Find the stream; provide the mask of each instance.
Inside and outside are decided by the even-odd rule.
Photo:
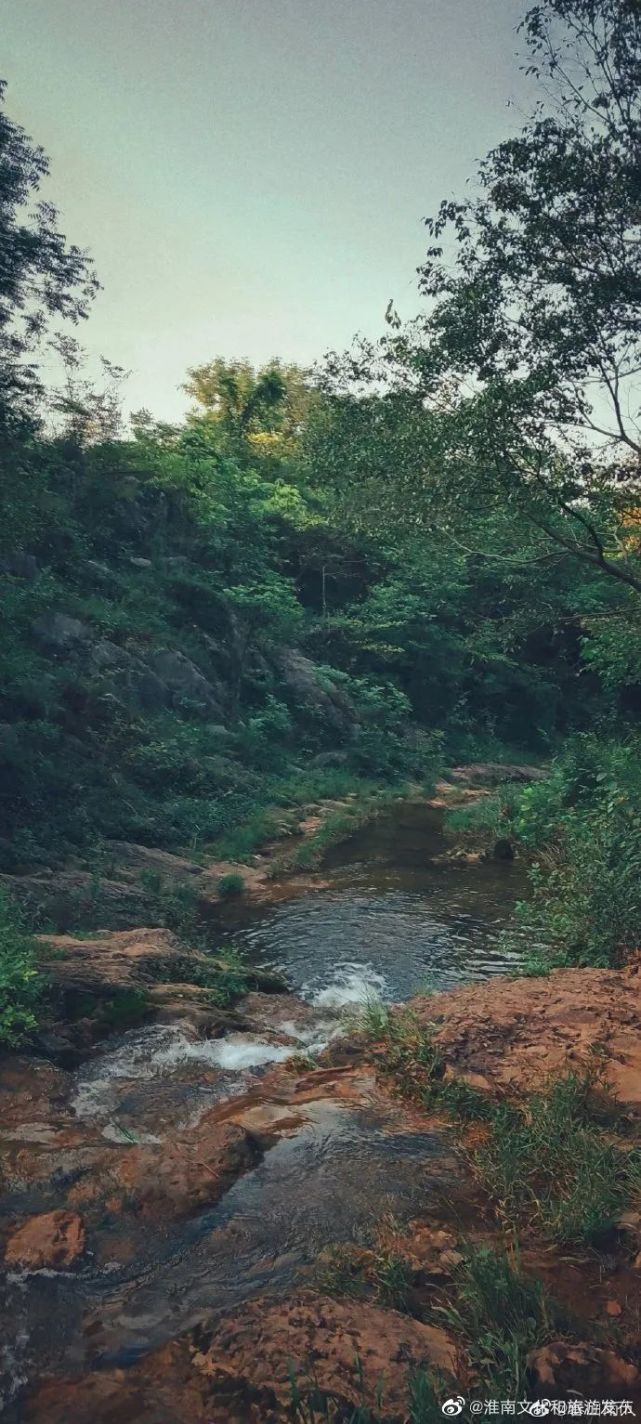
[[[288,1131],[273,1136],[257,1164],[234,1182],[214,1207],[189,1218],[140,1230],[133,1251],[109,1251],[109,1236],[96,1256],[88,1249],[76,1270],[8,1271],[0,1314],[4,1396],[11,1420],[20,1418],[11,1402],[35,1369],[71,1373],[109,1364],[125,1365],[203,1318],[228,1311],[253,1294],[281,1293],[310,1279],[322,1247],[337,1241],[366,1242],[385,1213],[406,1221],[444,1199],[455,1201],[459,1168],[447,1128],[427,1130],[410,1110],[380,1094],[371,1073],[331,1082],[293,1106],[276,1105],[261,1088],[265,1074],[294,1054],[314,1055],[344,1028],[344,1013],[373,995],[396,1003],[423,989],[442,989],[518,969],[519,955],[501,948],[501,931],[525,885],[519,865],[448,863],[438,859],[445,847],[438,811],[421,804],[400,804],[333,850],[303,896],[278,887],[271,903],[228,902],[211,928],[212,943],[235,945],[254,962],[282,967],[304,1008],[279,996],[265,1030],[200,1041],[178,1025],[146,1027],[107,1039],[97,1054],[68,1076],[65,1122],[91,1133],[93,1142],[157,1144],[194,1125],[216,1104],[239,1103],[253,1131],[289,1113]],[[36,1187],[4,1204],[10,1216],[52,1209]],[[37,1140],[43,1124],[21,1125],[25,1145]],[[69,1152],[70,1171],[79,1154]]]

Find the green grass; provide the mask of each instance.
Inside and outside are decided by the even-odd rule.
[[[530,1351],[560,1333],[565,1323],[559,1307],[546,1294],[541,1282],[523,1274],[518,1261],[488,1247],[468,1249],[454,1276],[454,1300],[439,1310],[439,1316],[447,1328],[463,1343],[470,1362],[486,1397],[518,1398],[527,1393],[527,1357]]]
[[[446,810],[444,817],[444,829],[460,842],[489,849],[499,840],[506,839],[510,841],[516,837],[516,825],[524,790],[523,785],[508,783],[485,795],[481,794],[478,799],[469,801],[464,805]]]
[[[258,808],[240,824],[230,829],[213,845],[213,852],[217,858],[240,862],[249,860],[258,847],[263,845],[274,837],[278,819],[277,815],[273,809]]]
[[[193,984],[208,991],[208,996],[211,1002],[222,1008],[228,1008],[248,992],[252,981],[252,971],[244,962],[240,953],[234,948],[230,946],[217,951],[215,955],[194,958],[187,952],[172,963],[172,981]]]
[[[628,1202],[641,1196],[641,1147],[613,1140],[620,1122],[617,1108],[603,1085],[603,1060],[596,1052],[591,1066],[582,1072],[568,1073],[550,1081],[543,1090],[502,1103],[445,1073],[445,1060],[435,1037],[435,1026],[423,1023],[411,1010],[389,1011],[383,1006],[367,1005],[360,1024],[374,1042],[377,1068],[395,1078],[402,1092],[428,1109],[438,1109],[461,1121],[486,1120],[488,1135],[470,1154],[474,1173],[493,1204],[498,1218],[506,1229],[523,1228],[557,1244],[578,1245],[599,1244],[611,1229],[616,1218]]]
[[[359,1012],[354,1026],[376,1044],[375,1055],[379,1070],[396,1078],[404,1095],[411,1098],[427,1110],[437,1108],[465,1121],[484,1119],[492,1115],[493,1105],[487,1094],[479,1091],[464,1081],[445,1077],[445,1059],[435,1039],[435,1025],[423,1022],[412,1009],[393,1010],[376,999],[370,999]]]
[[[362,1299],[371,1298],[379,1305],[394,1309],[402,1313],[411,1313],[410,1301],[413,1278],[413,1270],[407,1258],[399,1251],[387,1246],[379,1245],[366,1251],[357,1249],[349,1243],[340,1243],[329,1249],[325,1254],[318,1276],[318,1287],[327,1294]]]
[[[137,987],[129,987],[116,990],[110,997],[102,998],[86,993],[79,993],[67,997],[65,1005],[65,1016],[72,1022],[84,1018],[91,1018],[102,1032],[123,1032],[144,1022],[150,1012],[150,1004],[145,990]]]
[[[321,826],[300,844],[289,858],[290,868],[303,869],[312,868],[320,864],[325,853],[329,847],[349,838],[361,825],[365,824],[375,813],[370,806],[358,806],[354,802],[354,807],[332,812],[326,816]]]
[[[641,1192],[641,1150],[611,1140],[616,1124],[616,1111],[599,1090],[595,1072],[566,1074],[519,1103],[499,1105],[493,1115],[488,1139],[474,1154],[474,1170],[493,1201],[500,1219],[508,1227],[519,1225],[559,1244],[577,1245],[599,1244],[607,1235],[625,1204]]]
[[[16,905],[4,891],[0,891],[0,1046],[18,1047],[38,1028],[38,1010],[42,995],[44,982],[38,971],[36,959],[36,942],[24,929],[22,917]]]

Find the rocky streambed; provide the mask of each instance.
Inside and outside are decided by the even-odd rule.
[[[452,1276],[462,1238],[491,1235],[460,1141],[447,1120],[415,1109],[377,1069],[376,1056],[355,1032],[348,1014],[374,993],[394,1003],[416,995],[417,1012],[436,1017],[448,1071],[491,1095],[584,1059],[594,1041],[607,1044],[620,1096],[634,1113],[641,1102],[637,971],[568,971],[540,981],[495,977],[519,961],[505,958],[499,932],[523,886],[518,865],[467,865],[445,862],[437,810],[417,804],[395,808],[333,852],[305,890],[277,885],[271,898],[225,905],[210,926],[213,955],[233,941],[253,967],[255,988],[231,1010],[220,1009],[202,987],[162,975],[183,949],[166,930],[132,930],[57,942],[56,970],[71,994],[94,973],[120,985],[147,984],[149,1010],[143,1023],[105,1037],[53,1035],[47,1056],[6,1058],[0,1066],[3,1287],[1,1314],[4,1406],[9,1420],[168,1424],[293,1418],[292,1377],[312,1378],[339,1418],[365,1400],[372,1406],[385,1381],[385,1419],[408,1418],[408,1376],[424,1368],[464,1389],[466,1368],[455,1337],[432,1321],[425,1299]],[[372,1299],[332,1295],[325,1266],[328,1249],[343,1245],[366,1254],[383,1233],[403,1243],[418,1307],[405,1315]],[[581,1295],[588,1270],[597,1314],[613,1305],[625,1314],[635,1282],[632,1247],[614,1282],[591,1263],[568,1266],[568,1292]],[[583,1381],[623,1371],[617,1387],[636,1390],[636,1366],[627,1356],[584,1346]],[[294,992],[277,992],[281,972]],[[425,1001],[423,988],[444,992]]]

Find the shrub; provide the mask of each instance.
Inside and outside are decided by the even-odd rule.
[[[517,919],[543,947],[541,952],[551,963],[603,966],[620,964],[630,948],[637,946],[641,921],[641,772],[638,743],[603,743],[593,736],[576,737],[556,764],[549,781],[533,785],[523,793],[515,827],[523,843],[540,853],[531,871],[532,898],[517,908]]]
[[[0,1045],[17,1046],[37,1028],[37,1009],[42,990],[42,980],[36,967],[35,942],[24,930],[21,917],[14,903],[4,892],[0,891]]]
[[[229,873],[220,877],[217,884],[217,891],[220,896],[224,898],[230,898],[242,894],[245,888],[245,882],[243,876],[237,873]]]

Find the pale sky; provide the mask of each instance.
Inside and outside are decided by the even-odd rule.
[[[0,0],[1,75],[8,80],[7,110],[50,155],[52,175],[45,194],[57,203],[67,237],[92,251],[104,289],[80,335],[85,347],[133,370],[126,397],[131,409],[145,404],[158,418],[177,419],[187,404],[179,389],[187,367],[220,355],[264,362],[274,355],[308,365],[329,348],[345,348],[356,331],[378,335],[390,297],[405,317],[418,311],[415,270],[428,243],[422,220],[446,196],[462,196],[477,159],[520,123],[526,89],[518,68],[516,26],[526,5],[519,0]]]

